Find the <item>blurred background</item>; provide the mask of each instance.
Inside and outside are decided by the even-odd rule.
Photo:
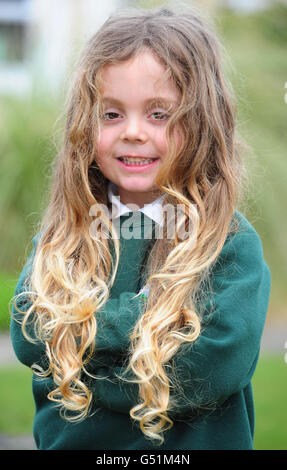
[[[75,61],[83,45],[113,11],[128,7],[152,8],[166,3],[161,1],[95,0],[0,0],[0,229],[2,244],[0,261],[0,449],[33,448],[32,427],[34,408],[31,390],[31,372],[16,362],[9,340],[9,301],[13,295],[19,274],[30,251],[32,237],[47,201],[51,172],[51,163],[57,151],[63,128],[63,105]],[[287,292],[287,220],[286,216],[287,182],[287,1],[257,0],[185,0],[182,5],[194,5],[203,15],[207,15],[214,23],[224,48],[224,64],[226,73],[236,92],[238,103],[238,130],[250,147],[247,162],[251,184],[243,211],[261,237],[265,256],[272,274],[272,292],[258,366],[253,381],[256,412],[255,449],[287,449],[287,318],[286,314]]]

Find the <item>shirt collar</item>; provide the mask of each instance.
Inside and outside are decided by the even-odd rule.
[[[108,184],[108,198],[112,205],[111,217],[113,219],[117,218],[126,213],[131,212],[131,209],[120,201],[120,197],[118,194],[118,188],[114,183],[110,182]],[[140,211],[153,220],[161,226],[163,225],[162,202],[166,194],[160,195],[160,197],[148,204],[146,204],[138,210]]]

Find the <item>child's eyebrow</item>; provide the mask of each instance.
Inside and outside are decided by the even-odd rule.
[[[153,105],[154,106],[158,106],[171,107],[176,106],[177,102],[173,100],[167,99],[163,97],[157,96],[159,97],[154,97],[147,99],[143,102],[144,106],[149,106]],[[102,99],[102,103],[106,105],[121,107],[123,106],[123,103],[119,100],[115,98],[107,96]]]

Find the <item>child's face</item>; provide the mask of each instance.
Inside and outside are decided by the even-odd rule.
[[[155,199],[159,195],[155,181],[157,175],[166,155],[166,145],[165,132],[168,119],[172,111],[177,105],[180,98],[179,93],[170,79],[164,76],[165,69],[152,53],[147,50],[125,62],[105,66],[101,75],[103,81],[102,96],[102,111],[100,137],[99,136],[97,162],[101,171],[106,178],[118,186],[120,201],[125,204],[134,203],[141,207]],[[128,157],[139,157],[140,163],[147,159],[153,159],[152,162],[139,166],[135,161],[119,160]]]

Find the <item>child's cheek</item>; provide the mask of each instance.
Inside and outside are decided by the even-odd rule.
[[[183,134],[180,128],[175,128],[173,132],[173,142],[175,143],[176,149],[179,149],[183,141]],[[166,155],[167,151],[167,146],[166,135],[162,136],[162,141],[161,145],[162,149],[162,155]]]
[[[166,134],[164,129],[156,129],[151,137],[151,141],[155,144],[157,153],[162,157],[165,156],[167,151]]]
[[[111,151],[111,140],[109,136],[109,134],[105,129],[101,129],[100,133],[97,140],[98,140],[97,145],[97,154],[99,159],[101,159]]]

